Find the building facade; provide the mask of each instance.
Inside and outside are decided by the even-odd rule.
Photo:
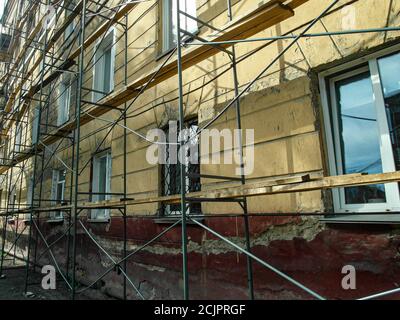
[[[124,278],[119,268],[97,281],[98,277],[124,255],[137,249],[164,231],[169,231],[128,259],[124,269],[145,299],[182,299],[182,226],[169,229],[182,215],[180,201],[158,200],[181,193],[194,196],[187,200],[187,214],[245,249],[249,239],[252,253],[324,297],[332,299],[356,298],[395,288],[399,282],[399,185],[395,180],[374,184],[351,182],[347,188],[312,188],[312,183],[325,177],[346,176],[354,179],[398,171],[400,164],[397,110],[400,106],[400,83],[399,2],[387,0],[337,0],[325,15],[314,21],[332,1],[272,1],[178,0],[181,12],[178,23],[176,0],[145,1],[138,4],[113,1],[63,1],[47,6],[26,0],[8,0],[2,17],[2,37],[9,40],[2,53],[1,185],[0,190],[4,247],[23,260],[27,255],[39,265],[54,264],[47,246],[67,278],[74,277],[83,287],[96,282],[96,287],[112,296],[123,297]],[[246,299],[248,295],[248,259],[225,241],[190,221],[187,226],[187,269],[190,299]],[[254,296],[259,299],[308,299],[312,296],[253,260]],[[225,197],[225,201],[207,200],[207,193],[239,187],[243,177],[246,184],[270,183],[270,187],[297,183],[299,192],[262,192],[248,197],[246,201]],[[206,127],[222,134],[214,141],[196,135],[190,154],[192,162],[183,166],[171,160],[179,142],[177,128],[186,128],[190,138]],[[357,288],[349,291],[342,287],[344,266],[353,266],[357,273]],[[150,133],[165,132],[165,144],[152,144]],[[163,163],[149,161],[154,149],[166,155]],[[136,299],[138,294],[128,283],[127,298]],[[243,128],[241,139],[235,139],[234,129]],[[241,170],[240,149],[243,153],[245,172]],[[234,47],[222,42],[236,39]],[[244,148],[237,148],[237,140],[242,142]],[[181,54],[175,49],[182,42]],[[302,190],[302,182],[311,185]],[[196,201],[197,192],[204,198]]]

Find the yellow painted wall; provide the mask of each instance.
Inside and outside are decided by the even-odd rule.
[[[251,87],[250,91],[241,101],[243,128],[255,129],[255,172],[247,178],[251,181],[268,177],[277,178],[308,173],[323,175],[325,163],[322,139],[321,108],[316,85],[310,74],[326,65],[341,61],[351,55],[360,54],[396,39],[400,32],[387,32],[301,39]],[[221,53],[184,71],[184,93],[191,92],[185,99],[185,113],[187,117],[197,115],[201,125],[212,119],[234,96],[231,70],[213,80],[219,74],[229,67],[230,62],[227,53]],[[128,16],[128,83],[142,76],[163,62],[165,58],[159,58],[160,37],[160,25],[159,8],[154,0],[138,5]],[[363,0],[357,1],[343,0],[333,11],[316,24],[310,33],[346,30],[346,15],[353,10],[356,14],[353,29],[374,28],[399,25],[400,20],[400,2],[386,0]],[[165,126],[169,120],[176,120],[178,116],[177,86],[178,80],[176,76],[145,92],[130,109],[127,126],[145,135],[149,129]],[[146,163],[145,154],[149,143],[129,132],[127,139],[127,168],[129,198],[160,195],[160,168]],[[324,202],[320,191],[296,194],[250,198],[249,207],[251,212],[270,212],[317,211],[324,210]],[[266,42],[238,44],[236,50],[238,60],[258,48],[257,53],[239,63],[238,68],[240,91],[284,48],[293,40],[279,40],[262,47]],[[288,34],[297,34],[328,5],[329,1],[312,0],[295,11],[295,17],[257,34],[256,38]],[[123,129],[117,126],[108,137],[102,149],[112,148],[112,192],[123,192]],[[228,22],[225,0],[197,0],[198,17],[217,27],[221,27]],[[87,162],[106,131],[90,134],[107,123],[101,120],[96,120],[82,127],[81,134],[85,138],[81,143],[80,167]],[[124,40],[124,36],[116,43],[115,89],[123,88]],[[203,213],[240,213],[242,209],[236,204],[220,204],[210,203],[202,206]],[[201,173],[233,176],[235,167],[231,165],[201,165]],[[255,8],[257,4],[252,0],[234,1],[234,18]],[[221,117],[212,128],[235,128],[235,115],[233,109]],[[83,86],[91,88],[92,84],[92,66],[88,61],[93,53],[94,45],[86,51],[85,64],[88,68]],[[155,214],[159,206],[152,204],[128,208],[131,214]],[[90,166],[86,167],[79,178],[80,190],[89,191]],[[230,184],[203,179],[202,184],[203,189]],[[57,154],[70,164],[71,150],[67,149]],[[116,119],[120,112],[112,111],[101,117],[109,120]],[[44,195],[50,195],[50,182],[48,178],[44,185]],[[122,35],[122,27],[116,24],[115,29],[117,38]],[[87,36],[95,29],[99,19],[87,29]],[[54,158],[50,166],[57,169],[61,163]],[[199,35],[203,37],[210,33],[210,29],[205,28]],[[70,176],[67,180],[66,198],[69,194]],[[54,101],[53,112],[58,104]]]

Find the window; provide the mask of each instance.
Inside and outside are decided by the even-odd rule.
[[[180,162],[178,161],[177,148],[174,148],[173,145],[167,145],[166,150],[166,164],[162,165],[162,194],[165,196],[179,194],[181,189],[180,178],[181,177]],[[199,173],[200,174],[198,139],[192,139],[185,151],[185,166],[186,192],[193,192],[201,190]],[[162,207],[164,215],[181,215],[181,207],[179,203],[178,205],[166,205]],[[197,120],[193,120],[185,122],[185,127],[188,133],[187,136],[192,136],[197,132],[198,128]],[[167,140],[171,142],[178,142],[178,128],[169,128],[166,133]],[[188,214],[201,214],[201,203],[187,203]],[[172,136],[172,134],[176,134],[176,136]],[[175,156],[171,153],[176,153]]]
[[[64,195],[65,190],[66,174],[66,170],[53,170],[52,185],[52,196],[53,204],[56,205],[62,205],[65,199],[65,193]],[[54,219],[63,219],[63,215],[62,211],[56,211],[51,213],[51,218]]]
[[[36,144],[38,141],[38,133],[39,115],[40,111],[38,106],[37,105],[34,109],[33,114],[32,128],[31,131],[32,135],[31,140],[32,138],[32,144]]]
[[[5,158],[6,160],[6,152],[7,144],[6,146],[7,141],[3,141],[5,142],[1,145],[0,146],[0,165],[4,164],[6,162]]]
[[[69,79],[65,79],[61,82],[60,87],[59,98],[57,114],[57,125],[60,126],[67,122],[69,120],[69,116],[71,97],[71,82]]]
[[[111,151],[106,151],[101,153],[97,154],[93,157],[92,166],[92,201],[97,202],[110,199],[111,181]],[[109,209],[93,209],[91,212],[91,219],[108,219],[110,215],[109,213]]]
[[[26,198],[26,205],[27,207],[31,207],[33,203],[32,198],[33,181],[33,178],[30,178],[28,181]]]
[[[177,46],[177,36],[178,35],[176,22],[177,20],[177,15],[176,0],[163,0],[162,3],[162,52],[166,52]],[[193,34],[197,33],[198,29],[197,22],[194,20],[183,14],[180,14],[180,23],[181,29]],[[180,8],[181,11],[186,13],[191,16],[197,18],[196,5],[196,1],[190,0],[179,0]]]
[[[11,209],[10,211],[17,211],[18,207],[17,209],[17,196],[15,188],[15,185],[10,193],[10,200],[9,204]]]
[[[74,21],[72,21],[66,28],[64,32],[64,40],[67,41],[66,46],[66,47],[72,42],[73,36],[70,35],[74,32],[74,28],[75,26]],[[65,10],[65,19],[67,19],[70,15],[75,7],[75,5],[74,1],[71,1],[68,5],[67,9],[66,7]]]
[[[93,82],[93,103],[98,101],[114,89],[114,71],[115,55],[114,36],[114,32],[112,29],[106,36],[102,42],[98,43],[95,47],[94,67]]]
[[[349,71],[338,73],[321,81],[321,87],[330,89],[323,91],[325,124],[327,128],[326,133],[328,145],[329,163],[331,174],[347,174],[364,173],[375,174],[400,170],[400,72],[400,52],[386,56],[372,58],[367,64],[355,67]],[[395,183],[344,188],[333,191],[335,211],[340,212],[357,212],[396,211],[400,208],[399,185]]]
[[[8,162],[9,158],[8,159],[10,152],[10,138],[6,137],[5,139],[4,137],[4,142],[0,149],[2,151],[0,155],[1,156],[0,163],[4,163],[4,164]],[[1,174],[0,177],[2,177]]]
[[[26,195],[26,206],[27,208],[31,208],[33,207],[32,194],[34,184],[33,177],[30,177],[27,182]],[[30,215],[31,214],[27,213],[23,215],[24,219],[23,217],[24,220],[28,220],[30,219]]]
[[[21,148],[22,138],[22,125],[20,124],[16,126],[15,135],[15,143],[14,150],[16,153],[20,152]]]

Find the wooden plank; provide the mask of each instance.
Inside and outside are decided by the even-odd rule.
[[[106,21],[89,36],[85,41],[83,47],[85,49],[98,40],[100,36],[106,32],[111,25],[115,23],[136,6],[137,6],[137,3],[128,3],[121,7],[120,7],[113,17],[114,18],[109,20],[111,21]],[[79,56],[80,50],[78,47],[68,58],[68,59],[72,60],[76,59]]]
[[[262,10],[256,9],[253,14],[247,13],[245,17],[240,17],[238,22],[235,20],[226,26],[222,27],[223,33],[216,32],[205,38],[210,41],[224,41],[249,38],[251,36],[256,34],[293,16],[294,12],[274,1],[270,5],[264,6]],[[156,66],[152,71],[140,78],[132,82],[125,87],[104,98],[100,103],[114,106],[118,106],[128,101],[136,96],[135,91],[137,92],[141,87],[147,84],[160,67]],[[182,58],[182,68],[185,70],[221,52],[214,46],[205,45],[203,46],[193,46],[183,51]],[[177,73],[177,58],[174,57],[160,70],[157,76],[147,87],[149,89],[176,75]],[[224,48],[229,48],[231,44],[219,45]]]
[[[27,49],[28,49],[34,38],[39,32],[42,28],[42,24],[45,18],[46,17],[42,17],[36,26],[32,31],[26,40],[24,44],[23,48],[20,52],[15,62],[12,66],[11,70],[5,74],[4,79],[0,82],[4,83],[7,82],[23,58]],[[10,112],[11,109],[17,95],[21,90],[26,80],[30,76],[25,76],[27,77],[23,78],[10,95],[6,105],[4,109],[6,113]]]
[[[29,13],[35,10],[39,3],[40,2],[35,2],[30,10],[26,10],[26,11],[21,19],[18,23],[16,27],[16,30],[22,30],[22,28],[26,21],[28,17]],[[10,71],[3,75],[3,76],[0,80],[1,83],[3,83],[7,82],[9,78],[11,73],[14,72],[15,68],[16,65],[19,64],[21,57],[20,59],[21,53],[16,60],[16,62],[11,69],[11,71]],[[26,48],[21,51],[22,52],[28,48]],[[28,40],[30,37],[31,36],[28,36]]]
[[[400,181],[400,171],[377,174],[355,174],[336,176],[325,177],[304,182],[285,184],[278,184],[278,180],[264,179],[256,183],[250,183],[233,187],[223,188],[197,192],[187,193],[185,197],[192,198],[223,199],[231,199],[246,197],[251,197],[291,193],[306,192],[318,190],[346,187],[360,186],[376,184],[390,183]],[[132,206],[153,203],[176,204],[180,203],[180,194],[176,195],[153,197],[124,201],[109,200],[100,202],[80,202],[77,206],[81,209],[90,209],[120,207],[125,205]],[[35,211],[42,211],[67,210],[73,208],[69,205],[67,206],[58,206],[38,208]]]
[[[293,12],[287,8],[280,5],[274,0],[272,5],[264,6],[261,11],[257,9],[255,15],[247,14],[245,20],[241,17],[239,22],[230,23],[228,27],[224,27],[224,33],[220,34],[216,39],[212,33],[209,40],[219,41],[237,39],[249,36],[285,20],[293,16]],[[141,88],[148,82],[159,67],[157,67],[152,71],[144,76],[125,87],[107,96],[98,103],[116,107],[122,104],[137,96]],[[216,47],[206,46],[194,47],[184,50],[182,59],[184,64],[184,70],[220,52]],[[155,79],[146,89],[150,89],[177,74],[177,63],[175,58],[164,66]],[[108,108],[96,106],[87,111],[92,115],[98,117],[110,111]],[[72,120],[53,133],[57,136],[61,131],[69,132],[75,128],[75,120]],[[81,118],[81,126],[93,120],[90,116],[83,114]],[[53,143],[57,140],[51,139],[42,142],[46,143]],[[309,0],[303,0],[300,2],[305,2]],[[229,44],[224,47],[229,47]]]
[[[74,7],[74,8],[67,18],[63,23],[55,32],[48,42],[47,46],[45,51],[49,51],[53,47],[57,40],[61,37],[68,26],[78,15],[82,8],[82,0]],[[27,93],[24,98],[24,103],[23,103],[17,116],[17,119],[21,119],[25,113],[29,105],[31,98],[40,90],[41,84],[39,80],[38,82],[30,87]],[[72,55],[64,61],[58,69],[43,80],[43,85],[46,85],[58,77],[62,72],[62,70],[67,70],[74,65],[73,59],[71,59]],[[42,60],[42,56],[41,54],[27,73],[25,79],[31,76]],[[6,105],[14,103],[16,95],[21,90],[25,80],[23,79],[20,85],[14,90],[13,95],[14,94],[12,102],[10,99]],[[9,130],[14,121],[12,118],[5,127],[6,130]],[[88,42],[95,40],[92,34],[86,41],[91,40]],[[107,0],[101,5],[106,5],[109,0]],[[94,18],[93,16],[87,24],[89,24]],[[74,52],[76,53],[77,51],[79,56],[79,48]],[[103,23],[101,27],[107,24]]]
[[[266,3],[265,5],[234,20],[222,28],[223,33],[218,32],[210,35],[208,40],[220,41],[224,41],[236,39],[245,39],[261,31],[285,20],[294,15],[293,9],[308,1],[309,0],[293,0],[283,6],[280,1],[273,0]],[[146,85],[156,71],[160,67],[156,67],[153,71],[129,84],[125,87],[102,99],[99,103],[116,107],[124,103],[137,96],[142,86]],[[219,50],[212,46],[205,45],[203,46],[197,46],[184,50],[182,57],[183,69],[186,69],[220,52]],[[53,144],[76,128],[75,118],[57,129],[41,141],[46,145]],[[177,73],[177,62],[175,58],[164,66],[152,83],[148,85],[147,90],[176,75]],[[98,117],[110,111],[108,107],[94,106],[87,111],[91,115]],[[100,33],[96,31],[85,41],[84,48],[95,42]],[[82,114],[80,122],[82,126],[94,120],[88,114]],[[136,4],[127,4],[119,10],[125,13],[132,9]],[[106,22],[99,29],[104,33],[106,29]],[[25,155],[16,159],[16,161],[25,160]],[[76,57],[79,51],[75,51],[70,57]],[[232,45],[228,44],[223,47],[229,47]]]
[[[83,1],[81,0],[75,7],[69,16],[57,30],[49,40],[45,51],[49,51],[53,47],[55,43],[63,33],[66,29],[69,24],[78,14],[82,8]],[[34,29],[29,36],[24,46],[15,62],[11,71],[4,76],[7,76],[4,81],[5,81],[9,78],[16,67],[21,61],[25,55],[26,51],[36,35],[42,30],[43,23],[46,17],[47,16],[43,16],[36,25]],[[26,75],[21,81],[11,94],[4,110],[8,113],[11,109],[12,105],[15,101],[15,98],[21,90],[27,79],[32,75],[34,71],[39,65],[42,60],[42,53],[37,60],[33,65],[28,71]],[[29,90],[27,96],[34,96],[29,94],[31,90]]]
[[[347,175],[327,177],[313,181],[304,182],[293,184],[279,185],[275,185],[270,181],[263,183],[259,181],[256,185],[248,184],[241,186],[205,191],[189,193],[185,196],[192,198],[225,199],[230,198],[252,197],[277,194],[305,192],[326,189],[366,185],[387,183],[400,181],[400,171],[395,172],[369,175]],[[135,205],[151,203],[180,203],[180,195],[174,195],[174,196],[150,198],[137,200],[132,200],[124,202],[118,201],[106,201],[98,203],[80,203],[79,208],[98,208],[102,206],[106,206]]]

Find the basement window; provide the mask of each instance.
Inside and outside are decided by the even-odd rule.
[[[114,72],[115,58],[114,31],[112,28],[109,33],[105,36],[103,40],[98,43],[95,47],[93,75],[93,97],[92,101],[97,102],[112,91],[113,91],[114,87]]]
[[[176,0],[163,0],[161,6],[162,20],[162,53],[165,53],[173,49],[177,44],[177,37],[178,33],[177,26],[177,15]],[[181,13],[180,18],[180,23],[181,29],[186,31],[192,34],[196,34],[198,32],[198,28],[197,21]],[[179,0],[180,8],[181,11],[197,19],[196,1],[188,0]],[[186,41],[190,39],[190,36],[182,34],[182,38]]]
[[[329,167],[331,175],[337,175],[363,173],[376,174],[400,170],[400,72],[400,52],[392,52],[379,55],[371,56],[369,60],[364,60],[352,65],[347,69],[320,78],[321,89],[324,111],[324,118],[329,160]],[[400,210],[399,183],[388,183],[374,185],[333,189],[334,211],[340,213],[365,212],[391,212]],[[380,219],[372,216],[370,220]]]
[[[100,202],[111,198],[110,194],[111,190],[111,151],[107,150],[97,154],[93,156],[92,163],[92,176],[91,201],[96,202]],[[110,216],[110,209],[91,209],[91,220],[108,220]]]
[[[72,85],[70,80],[69,78],[67,79],[63,79],[63,80],[60,85],[59,90],[58,106],[57,115],[57,125],[60,126],[64,124],[69,120],[69,116],[71,100],[71,89]]]
[[[178,159],[178,148],[176,148],[172,145],[167,145],[166,150],[166,164],[162,165],[162,192],[163,196],[175,195],[180,194],[181,186],[180,182],[181,176],[181,172],[180,163]],[[191,141],[185,151],[185,167],[186,193],[192,192],[201,191],[200,176],[200,163],[198,138]],[[164,216],[181,215],[181,204],[176,205],[164,205],[162,209]],[[179,124],[177,124],[178,128],[168,128],[166,131],[167,141],[172,142],[178,142],[178,132]],[[193,136],[198,130],[198,123],[196,119],[185,122],[185,128],[188,130],[189,136]],[[187,204],[187,214],[201,214],[201,204],[192,202]]]

